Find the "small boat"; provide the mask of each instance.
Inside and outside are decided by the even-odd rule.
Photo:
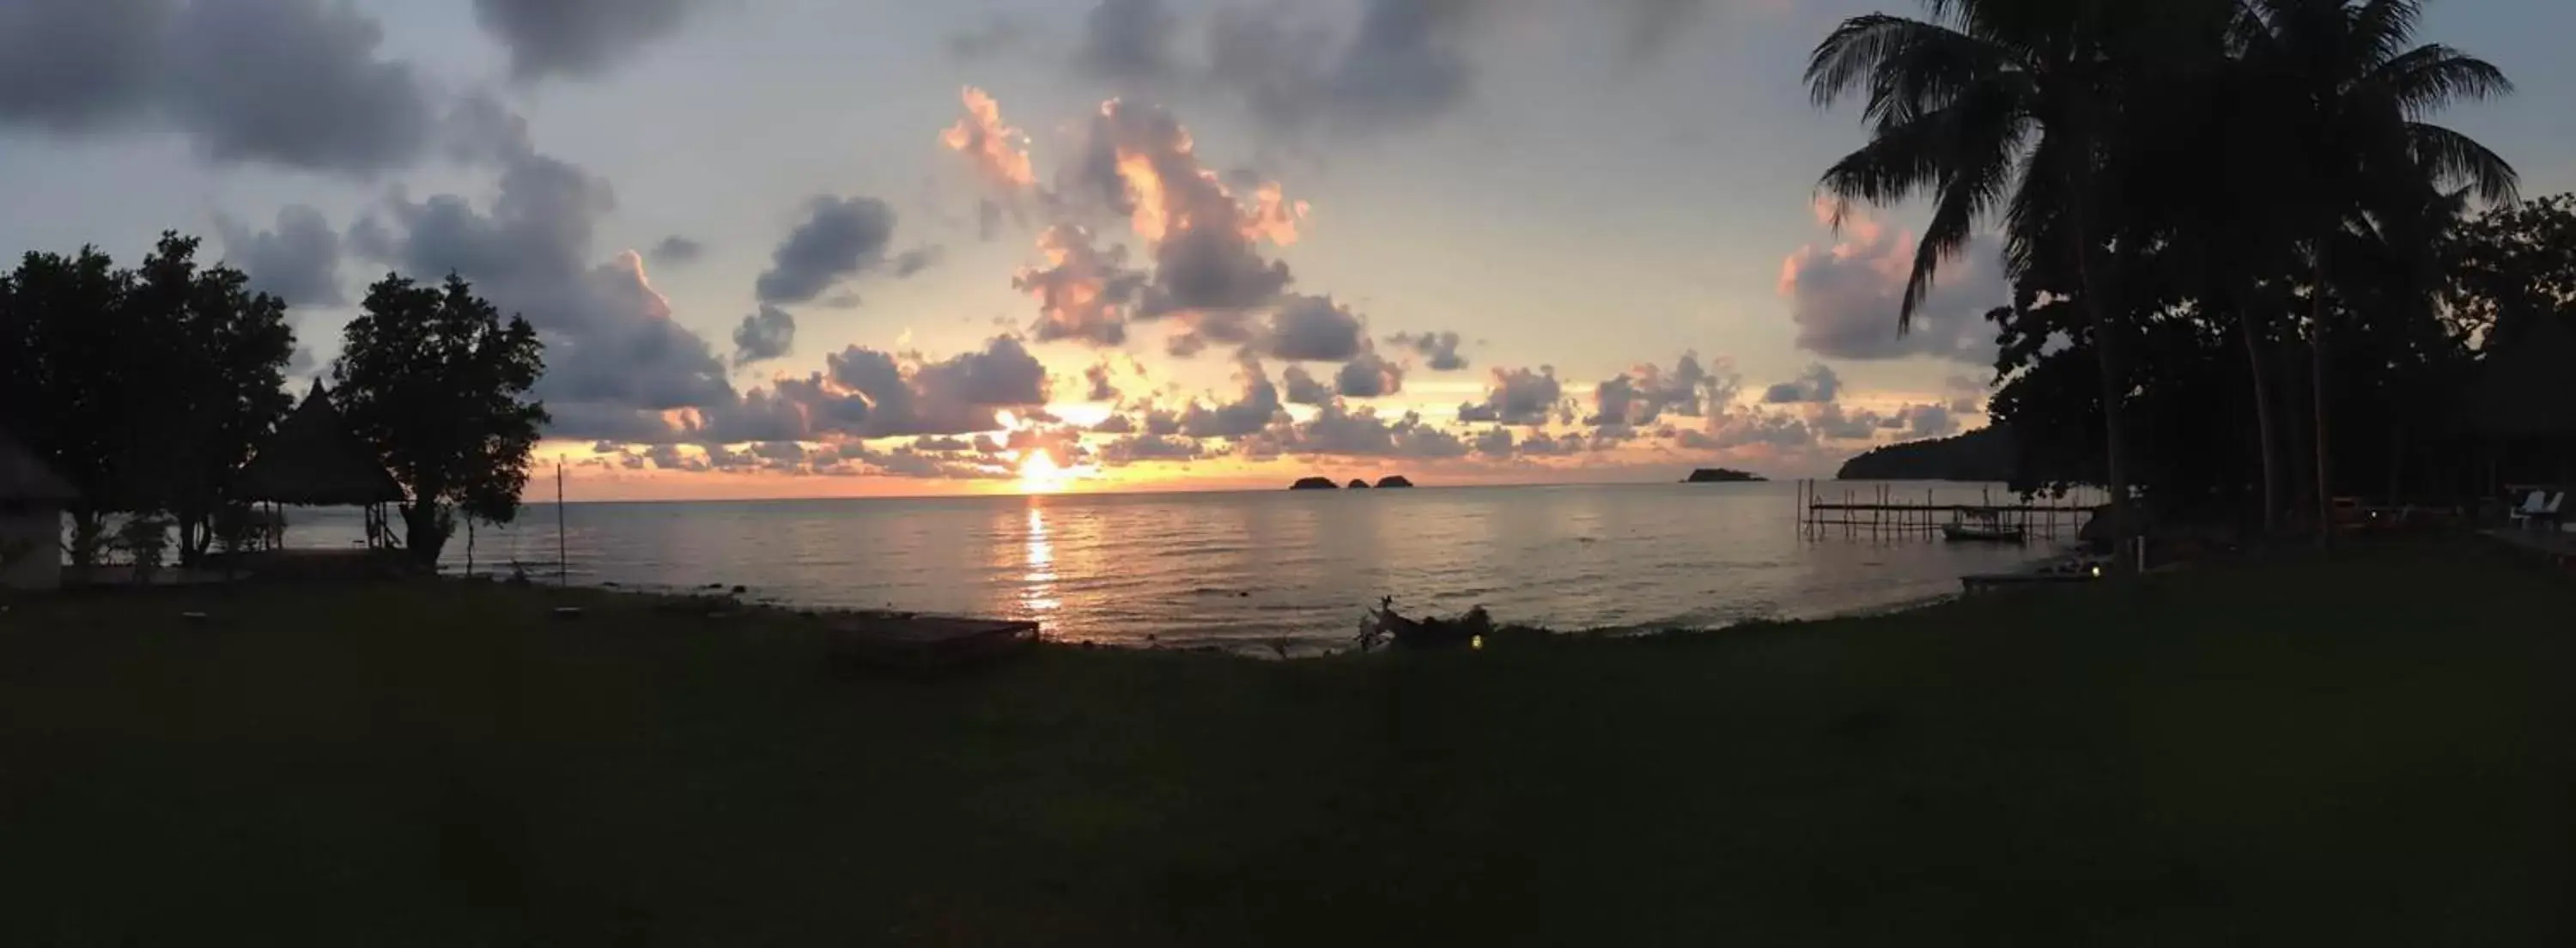
[[[2004,525],[1996,514],[1990,511],[1971,511],[1963,514],[1959,520],[1941,527],[1941,532],[1947,541],[2007,544],[2020,544],[2026,542],[2027,534],[2023,528]]]

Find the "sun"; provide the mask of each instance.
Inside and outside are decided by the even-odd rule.
[[[1019,479],[1022,489],[1029,493],[1055,493],[1065,489],[1070,475],[1056,463],[1046,450],[1029,451],[1021,462],[1019,469]]]

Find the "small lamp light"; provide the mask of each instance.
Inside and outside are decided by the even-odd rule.
[[[1471,650],[1481,650],[1484,646],[1484,640],[1482,635],[1478,634],[1471,638]]]

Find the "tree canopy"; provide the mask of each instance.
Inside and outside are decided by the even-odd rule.
[[[457,513],[488,523],[509,523],[515,516],[540,428],[550,417],[529,393],[543,372],[542,345],[530,324],[515,316],[504,322],[495,306],[476,296],[466,281],[451,274],[441,286],[423,286],[391,274],[368,289],[360,314],[344,328],[342,355],[332,368],[334,398],[353,431],[380,448],[384,463],[412,495],[403,508],[407,546],[421,561],[433,563],[455,528]]]

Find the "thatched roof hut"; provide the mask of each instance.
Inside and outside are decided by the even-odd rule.
[[[79,498],[78,491],[54,472],[45,461],[4,432],[0,432],[0,505],[48,506],[58,508],[65,502]]]
[[[366,506],[401,502],[406,496],[401,486],[377,459],[371,447],[351,433],[317,379],[307,396],[237,477],[235,496],[243,500],[302,506]]]
[[[35,590],[53,589],[60,585],[59,543],[61,536],[63,506],[79,496],[77,489],[55,473],[43,459],[4,433],[0,433],[0,589]]]

